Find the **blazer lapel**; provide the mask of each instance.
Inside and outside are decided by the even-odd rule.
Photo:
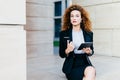
[[[84,41],[86,42],[90,42],[90,38],[88,34],[90,33],[87,33],[87,32],[83,30]]]
[[[84,30],[83,31],[83,35],[85,43],[86,41],[86,34]]]
[[[72,29],[69,29],[68,33],[70,40],[71,42],[72,40]]]

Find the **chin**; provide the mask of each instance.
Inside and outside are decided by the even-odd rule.
[[[78,26],[78,24],[73,24],[73,26]]]

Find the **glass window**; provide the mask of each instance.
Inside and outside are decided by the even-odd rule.
[[[65,0],[65,8],[67,8],[67,0]]]
[[[68,0],[61,0],[54,2],[54,53],[57,54],[59,53],[59,47],[58,49],[59,45],[59,33],[61,29],[62,24],[61,26],[62,18],[62,17],[64,13],[65,8],[67,8],[67,4]]]
[[[55,14],[54,12],[55,16],[61,16],[62,11],[61,13],[62,10],[61,9],[62,5],[61,7],[61,1],[57,2],[55,2]]]
[[[55,19],[55,23],[53,24],[55,24],[55,28],[54,33],[55,31],[54,35],[55,33],[55,38],[58,38],[59,37],[59,33],[61,28],[61,18],[57,18],[59,19]]]

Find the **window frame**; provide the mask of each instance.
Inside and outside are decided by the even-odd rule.
[[[62,24],[62,17],[64,14],[65,9],[70,5],[72,4],[72,0],[56,0],[55,2],[54,0],[54,5],[55,3],[56,2],[60,2],[61,1],[61,16],[55,16],[55,6],[54,7],[54,40],[59,40],[59,37],[55,37],[55,19],[61,19],[61,24]],[[62,25],[61,25],[61,26],[62,26]]]

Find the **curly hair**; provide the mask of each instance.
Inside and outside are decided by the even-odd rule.
[[[84,30],[90,32],[92,28],[91,26],[91,22],[89,18],[88,12],[82,7],[79,5],[73,4],[75,5],[72,5],[66,9],[65,13],[63,17],[62,31],[65,30],[72,28],[72,25],[70,21],[70,15],[71,11],[76,10],[80,11],[82,20],[80,24],[80,27]]]

